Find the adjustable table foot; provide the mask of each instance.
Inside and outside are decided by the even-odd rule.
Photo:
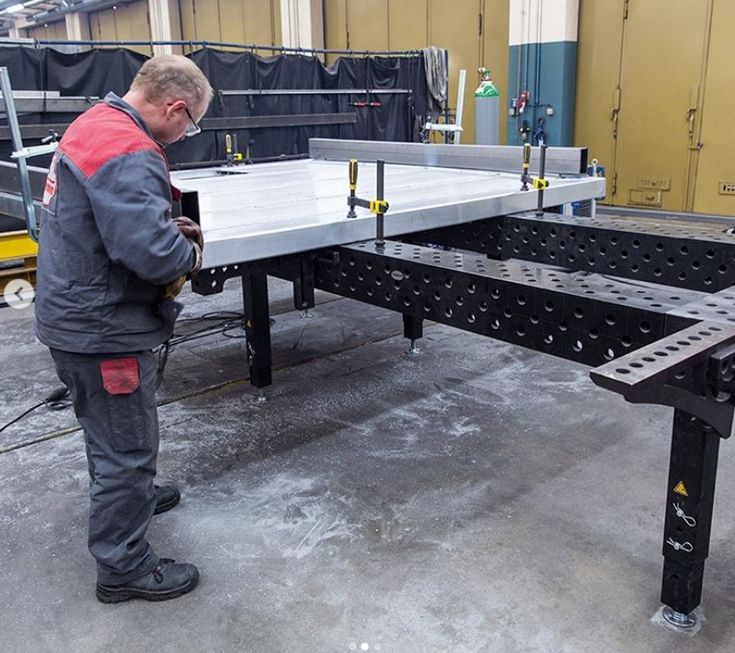
[[[693,613],[687,614],[675,611],[674,609],[665,605],[661,613],[664,620],[669,624],[677,628],[688,630],[694,627],[697,623],[696,617]]]

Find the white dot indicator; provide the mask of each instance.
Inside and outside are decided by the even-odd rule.
[[[21,309],[26,308],[32,304],[35,294],[34,288],[28,281],[21,279],[13,279],[7,283],[3,293],[4,300],[10,308]]]

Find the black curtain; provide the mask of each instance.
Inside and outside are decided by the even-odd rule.
[[[308,153],[308,139],[314,137],[401,141],[418,141],[418,128],[433,108],[425,77],[423,56],[391,57],[341,57],[332,67],[325,67],[316,57],[285,54],[269,57],[204,48],[189,55],[205,74],[215,90],[215,96],[206,117],[229,117],[324,113],[356,113],[356,124],[346,124],[241,130],[236,132],[240,151],[248,149],[252,158]],[[50,48],[36,49],[19,47],[0,49],[0,66],[8,66],[12,87],[18,90],[57,90],[63,95],[104,96],[109,90],[123,96],[139,68],[147,57],[125,49],[90,50],[74,54],[63,53]],[[168,154],[172,163],[224,159],[224,132],[207,131],[195,137],[169,147]],[[408,89],[410,93],[367,96],[363,94],[241,96],[220,97],[216,91],[251,89]],[[63,122],[71,120],[76,116],[65,114],[23,116],[21,123]],[[380,103],[376,106],[355,106],[361,103]],[[44,161],[34,160],[34,165],[44,165]]]

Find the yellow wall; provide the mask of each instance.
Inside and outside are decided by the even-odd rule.
[[[279,0],[180,0],[181,10],[182,34],[183,40],[220,41],[243,44],[274,45],[281,45],[280,4]]]
[[[735,151],[732,145],[730,119],[735,73],[732,65],[735,55],[732,27],[735,22],[735,3],[731,0],[703,0],[693,3],[683,0],[630,0],[626,19],[623,0],[581,0],[575,126],[575,145],[590,147],[590,156],[599,158],[607,166],[609,204],[735,215],[735,195],[719,194],[720,182],[735,182]]]
[[[494,80],[501,93],[501,103],[505,105],[507,91],[509,0],[460,0],[453,2],[446,0],[324,0],[325,46],[330,49],[383,50],[419,49],[431,45],[448,49],[450,62],[449,103],[453,109],[457,102],[458,72],[462,67],[467,70],[464,104],[463,125],[465,129],[462,139],[462,143],[472,143],[474,138],[474,94],[478,81],[477,69],[482,65],[492,69]],[[506,130],[505,120],[501,120],[501,142],[505,142]],[[336,57],[330,56],[327,61],[333,62]]]
[[[490,69],[495,86],[500,90],[500,144],[506,143],[507,127],[506,112],[505,108],[509,105],[509,99],[510,93],[508,75],[509,9],[510,4],[509,0],[484,0],[483,13],[483,35],[480,65]],[[474,91],[475,87],[473,75],[468,75],[470,90]]]
[[[67,39],[65,21],[57,21],[58,22],[27,29],[27,37],[41,40],[62,40]]]
[[[696,174],[694,201],[694,211],[735,216],[735,195],[720,194],[719,187],[721,182],[735,183],[735,157],[732,127],[733,90],[735,86],[735,69],[732,64],[735,57],[735,42],[732,35],[735,22],[735,3],[730,0],[717,0],[714,6],[709,54],[702,98],[701,134],[699,140],[703,144],[699,154],[699,165]]]
[[[616,90],[620,84],[621,51],[624,25],[623,18],[624,2],[598,2],[582,0],[580,4],[579,27],[579,38],[577,58],[577,89],[575,107],[574,145],[588,147],[590,159],[596,158],[605,165],[610,174],[615,168],[615,131],[618,123],[613,114],[618,96]],[[611,195],[612,185],[608,183],[608,200]]]
[[[150,40],[151,36],[148,11],[148,3],[143,1],[117,7],[89,14],[91,40],[132,40],[141,41]],[[152,49],[147,46],[125,46],[129,49],[150,55]]]

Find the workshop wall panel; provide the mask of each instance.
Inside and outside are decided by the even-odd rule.
[[[348,39],[348,49],[361,50],[389,50],[388,25],[388,0],[347,0],[346,12]]]
[[[428,8],[426,0],[389,0],[388,7],[388,35],[389,49],[394,50],[419,49],[425,47],[428,42]]]
[[[606,201],[615,205],[670,210],[735,214],[735,195],[727,195],[730,178],[735,178],[735,160],[727,145],[730,90],[735,80],[731,62],[735,54],[735,44],[731,37],[735,6],[730,0],[703,0],[694,4],[685,0],[616,0],[612,2],[581,1],[575,145],[590,147],[590,158],[598,158],[606,167],[609,182]]]
[[[147,40],[151,38],[150,25],[147,2],[137,2],[98,12],[89,12],[90,30],[91,38],[95,40]],[[148,46],[126,46],[128,49],[150,55],[152,49]]]
[[[190,34],[184,30],[183,39],[201,40],[208,41],[221,41],[221,37],[219,4],[217,0],[191,0],[193,22],[192,27],[194,31]]]
[[[709,2],[692,2],[688,0],[649,0],[645,2],[629,3],[624,35],[621,76],[622,87],[616,165],[617,180],[613,203],[681,211],[687,208],[687,183],[691,146],[697,139],[689,128],[697,129],[696,120],[701,94],[701,77],[706,37]]]
[[[735,86],[735,68],[732,63],[735,58],[735,42],[732,37],[735,24],[735,3],[730,0],[715,0],[712,20],[708,62],[702,104],[702,113],[701,147],[694,195],[694,210],[698,212],[731,215],[735,215],[735,151],[733,144],[732,114],[733,110],[733,90]]]
[[[259,41],[249,41],[246,37],[246,31],[247,27],[245,19],[245,9],[243,0],[218,0],[220,22],[219,29],[219,40],[224,42],[243,43],[253,42],[258,43]],[[266,39],[260,42],[266,44],[270,44],[270,27]]]
[[[325,49],[333,49],[342,50],[347,48],[347,0],[324,0],[323,4]],[[339,57],[336,55],[326,55],[326,64],[332,64]]]
[[[505,110],[508,106],[512,91],[509,85],[508,65],[509,51],[509,0],[484,0],[483,7],[481,52],[479,65],[491,69],[493,82],[500,93],[500,144],[507,143],[507,122],[504,118]],[[468,84],[474,91],[477,78],[472,70],[468,70]],[[474,103],[472,103],[467,118],[471,116],[474,125]]]
[[[272,0],[219,0],[220,34],[222,41],[227,42],[267,45],[274,45],[276,41],[274,31],[275,26],[273,6]]]
[[[264,45],[281,45],[280,13],[277,0],[180,0],[182,29],[183,40],[223,42]],[[187,47],[185,52],[190,52],[193,48]]]
[[[179,4],[181,27],[182,40],[195,40],[196,36],[195,17],[194,4],[193,0],[179,0]],[[185,54],[191,52],[194,48],[187,46],[183,48]]]
[[[55,39],[63,40],[67,38],[66,27],[64,21],[57,21],[57,22],[41,25],[37,27],[27,29],[27,37],[41,40],[46,39],[50,40]]]
[[[459,69],[467,69],[467,79],[464,96],[464,112],[462,122],[464,129],[461,142],[466,144],[474,142],[474,111],[473,102],[477,79],[477,70],[480,64],[480,45],[481,13],[483,6],[482,0],[466,0],[462,2],[448,2],[444,0],[428,0],[429,44],[445,48],[449,51],[449,105],[456,107]],[[507,50],[507,39],[505,45]]]
[[[589,147],[589,159],[597,158],[611,176],[615,169],[615,148],[619,111],[621,54],[624,24],[625,0],[602,2],[591,0],[581,0],[580,5],[577,69],[577,85],[575,109],[574,146]],[[607,185],[607,200],[611,198],[612,183]]]
[[[464,0],[452,3],[441,0],[324,0],[325,39],[326,47],[333,49],[419,49],[433,45],[449,50],[450,72],[449,103],[452,108],[456,105],[459,69],[467,69],[463,123],[465,130],[462,137],[462,143],[472,143],[474,139],[474,94],[477,84],[477,68],[481,65],[489,66],[501,92],[501,103],[506,104],[508,89],[508,39],[509,9],[507,0]],[[505,120],[501,120],[501,142],[505,142],[506,132]],[[338,57],[331,55],[326,59],[330,64]]]

